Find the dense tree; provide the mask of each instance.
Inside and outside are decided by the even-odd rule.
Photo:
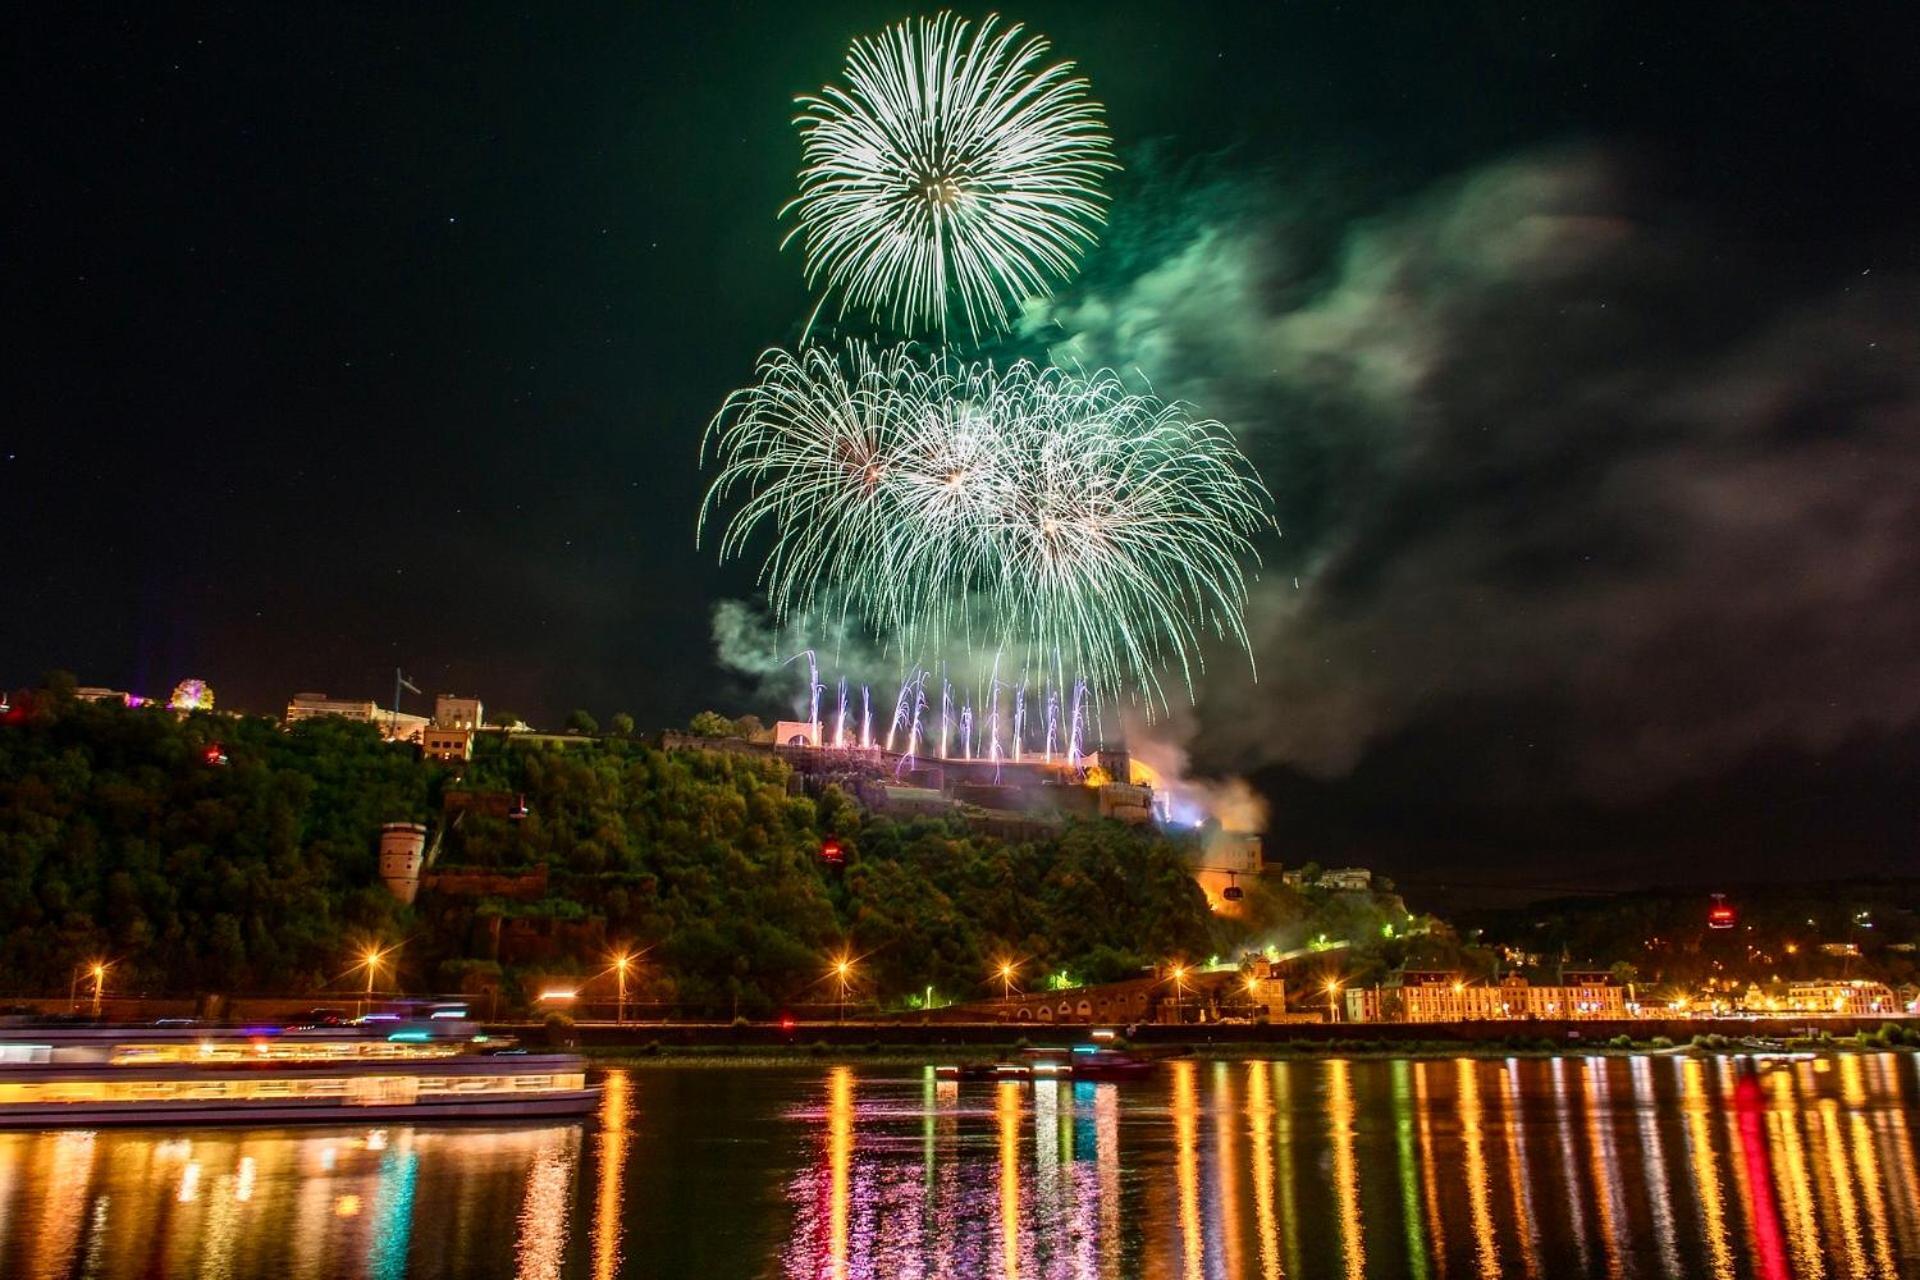
[[[892,1003],[932,985],[944,999],[989,995],[996,961],[1016,957],[1029,984],[1063,973],[1084,980],[1121,978],[1173,957],[1195,961],[1273,942],[1290,947],[1331,931],[1378,964],[1412,922],[1394,897],[1295,891],[1264,880],[1250,884],[1241,920],[1213,916],[1189,872],[1193,850],[1179,839],[1111,823],[1071,823],[1045,839],[1001,841],[954,819],[898,819],[868,812],[836,787],[808,796],[785,764],[774,757],[699,750],[664,752],[621,737],[563,743],[482,734],[457,783],[462,794],[500,797],[442,822],[443,794],[455,773],[363,725],[321,718],[284,731],[269,721],[45,700],[43,708],[0,729],[0,988],[63,991],[76,965],[98,955],[113,959],[120,987],[174,992],[317,989],[346,969],[358,941],[403,941],[404,981],[416,990],[498,978],[512,991],[519,977],[498,939],[514,921],[555,940],[540,967],[600,971],[610,943],[650,948],[637,991],[753,1013],[826,994],[825,958],[846,948],[861,956],[860,995]],[[375,858],[379,825],[401,819],[433,825],[439,867],[548,872],[545,899],[455,897],[427,890],[407,909],[381,887]],[[839,866],[820,857],[829,834],[844,850]],[[205,747],[218,739],[230,763],[208,764]]]
[[[617,712],[610,718],[609,729],[613,735],[624,738],[632,736],[635,730],[635,720],[631,714],[624,712]]]
[[[585,709],[577,709],[569,713],[564,725],[568,731],[575,734],[590,736],[596,735],[599,731],[597,720]]]

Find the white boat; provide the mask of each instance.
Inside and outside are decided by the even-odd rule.
[[[339,1027],[247,1028],[69,1026],[17,1027],[0,1030],[0,1128],[62,1128],[131,1125],[257,1124],[445,1120],[503,1121],[584,1114],[596,1107],[599,1090],[587,1084],[585,1062],[575,1054],[525,1051],[491,1042],[468,1023],[374,1018]]]

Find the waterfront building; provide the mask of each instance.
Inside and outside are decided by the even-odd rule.
[[[1865,980],[1825,980],[1789,982],[1784,1002],[1788,1012],[1860,1016],[1895,1013],[1901,1007],[1892,989],[1884,983]]]
[[[1345,994],[1347,1020],[1430,1023],[1491,1020],[1568,1020],[1621,1019],[1627,1017],[1623,989],[1604,971],[1567,971],[1557,983],[1537,984],[1515,973],[1494,984],[1472,982],[1452,971],[1402,971],[1377,987],[1349,989]]]

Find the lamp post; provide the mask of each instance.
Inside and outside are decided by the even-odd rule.
[[[845,1011],[849,990],[849,977],[853,966],[851,960],[843,956],[835,961],[834,969],[838,982],[839,1003],[838,1022],[844,1023]]]
[[[1184,1018],[1182,1007],[1182,1000],[1184,981],[1186,970],[1184,965],[1176,964],[1172,967],[1171,972],[1175,988],[1176,1023],[1184,1024]]]
[[[615,957],[614,965],[617,977],[617,998],[616,1023],[624,1023],[624,1014],[627,995],[627,974],[633,958],[625,951]]]
[[[374,991],[375,978],[381,961],[385,953],[382,949],[369,948],[363,953],[362,962],[367,971],[364,994],[360,1012],[364,1017]]]
[[[91,974],[93,981],[92,1006],[92,1017],[96,1020],[100,1018],[104,978],[107,967],[107,963],[96,961],[91,967]]]
[[[998,971],[1003,987],[1003,1003],[1010,1003],[1012,977],[1017,971],[1017,967],[1012,961],[1003,961],[999,966]]]
[[[1330,979],[1326,984],[1329,1012],[1329,1022],[1339,1022],[1338,1007],[1335,998],[1339,991],[1341,984],[1337,979]]]

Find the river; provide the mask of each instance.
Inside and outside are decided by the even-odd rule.
[[[597,1123],[523,1126],[0,1133],[0,1275],[11,1277],[597,1277],[953,1277],[1382,1278],[1920,1276],[1920,1155],[1915,1142],[1920,1056],[1864,1053],[1798,1062],[1742,1085],[1731,1059],[1677,1055],[1508,1060],[1181,1061],[1141,1083],[939,1083],[919,1068],[824,1064],[813,1067],[657,1067],[609,1073]]]

